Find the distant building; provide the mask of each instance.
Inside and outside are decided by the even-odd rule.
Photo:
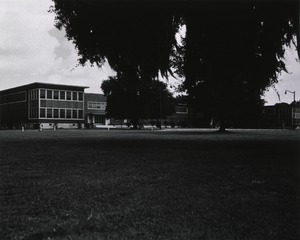
[[[100,94],[85,94],[84,89],[88,87],[80,86],[76,86],[42,83],[34,83],[1,91],[0,92],[0,128],[4,129],[21,128],[22,125],[26,128],[37,128],[42,127],[43,129],[52,128],[80,128],[84,126],[84,123],[93,125],[94,124],[106,124],[105,115],[106,100],[104,96]]]
[[[109,124],[109,120],[105,117],[106,111],[107,101],[107,97],[101,94],[99,94],[85,93],[84,109],[85,117],[85,127],[90,128],[95,128],[100,127],[103,125],[107,125]]]
[[[167,117],[167,122],[168,120],[169,124],[178,126],[183,127],[187,127],[188,125],[189,114],[188,107],[186,103],[177,103],[175,107],[175,113],[171,116]]]
[[[270,106],[264,106],[261,119],[261,127],[264,128],[291,128],[300,127],[300,102],[294,102],[290,104],[284,103],[280,103]]]

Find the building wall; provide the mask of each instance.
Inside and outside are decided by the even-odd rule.
[[[284,128],[299,127],[300,125],[300,103],[294,103],[290,104],[284,103],[279,103],[281,104],[276,104],[272,106],[265,106],[263,110],[262,117],[260,122],[262,128]]]
[[[291,107],[291,112],[293,120],[293,122],[295,126],[296,127],[300,127],[300,101],[296,102],[295,102],[290,105]]]
[[[63,127],[69,126],[70,127],[81,127],[84,122],[84,87],[53,84],[36,83],[6,90],[0,92],[0,128],[17,128],[23,125],[29,128],[39,127],[39,125],[43,125],[44,128]]]
[[[0,127],[1,129],[5,128],[9,128],[20,127],[21,125],[22,124],[27,122],[28,107],[27,100],[28,92],[26,88],[20,88],[20,87],[15,89],[15,91],[8,90],[6,91],[1,91],[0,94]]]
[[[74,124],[80,126],[84,121],[84,94],[83,90],[67,90],[56,88],[39,88],[39,102],[38,115],[39,123],[52,123],[57,125],[57,127],[63,127],[62,123]]]
[[[187,104],[179,103],[175,106],[175,114],[174,114],[171,116],[167,117],[166,121],[171,125],[183,127],[187,127],[188,123],[188,117],[189,113]]]
[[[28,108],[27,101],[27,91],[23,89],[19,90],[21,91],[11,92],[6,92],[0,93],[0,128],[11,128],[21,126],[22,123],[26,123],[27,121]]]
[[[106,125],[109,123],[108,118],[107,120],[105,116],[106,114],[107,98],[103,95],[101,94],[85,93],[84,109],[85,117],[85,126],[88,128],[101,127],[102,125]]]

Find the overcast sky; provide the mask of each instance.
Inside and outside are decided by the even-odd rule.
[[[49,0],[0,0],[0,90],[9,88],[34,82],[42,82],[86,86],[90,87],[85,92],[101,93],[100,85],[103,80],[114,74],[108,65],[101,68],[87,66],[83,67],[76,67],[77,61],[77,54],[72,43],[67,41],[64,32],[58,30],[53,26],[54,22],[54,13],[48,13],[49,6],[53,3]],[[284,90],[296,91],[296,99],[300,99],[300,63],[296,61],[297,55],[294,50],[289,50],[286,55],[286,63],[290,73],[281,75],[279,82],[276,86],[281,98],[282,102],[291,102],[293,98],[292,94],[284,95]],[[280,102],[274,89],[270,89],[265,96],[268,105],[274,104]]]

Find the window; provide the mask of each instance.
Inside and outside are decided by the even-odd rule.
[[[33,99],[36,100],[37,98],[37,90],[33,90]]]
[[[77,119],[77,109],[73,109],[72,112],[72,117],[73,119]]]
[[[76,102],[77,98],[77,92],[72,92],[73,97],[73,101],[74,99]]]
[[[83,110],[78,110],[78,118],[81,119],[83,118]]]
[[[103,112],[106,108],[106,102],[88,102],[88,109],[92,109],[103,110]]]
[[[61,100],[65,100],[65,91],[60,91],[60,98]]]
[[[53,109],[53,117],[55,118],[59,118],[59,109]]]
[[[37,90],[32,90],[29,92],[30,100],[36,100],[37,98]]]
[[[66,113],[67,118],[71,118],[71,109],[68,109],[66,110],[67,114]]]
[[[47,90],[47,99],[52,99],[52,90]]]
[[[67,100],[71,100],[71,92],[67,92]]]
[[[54,91],[54,99],[59,99],[59,91]]]
[[[52,118],[52,109],[51,108],[47,108],[47,118]]]
[[[95,123],[103,123],[103,117],[99,115],[95,115]]]
[[[46,111],[45,108],[40,108],[40,116],[41,118],[45,118],[47,116],[45,115]]]
[[[84,93],[80,92],[78,94],[78,99],[79,101],[83,101],[83,94]]]
[[[60,118],[65,118],[65,109],[60,109]]]
[[[188,112],[188,108],[184,106],[176,106],[176,113],[179,114],[187,114]]]
[[[40,92],[40,97],[41,99],[45,99],[45,90],[41,89]]]
[[[92,108],[95,109],[100,109],[100,104],[98,103],[92,103]]]

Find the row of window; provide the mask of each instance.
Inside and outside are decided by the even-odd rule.
[[[106,109],[107,103],[105,102],[90,102],[89,100],[88,105],[88,109],[104,110]]]
[[[54,90],[49,90],[41,89],[40,92],[40,98],[42,99],[46,99],[65,100],[82,101],[83,101],[83,92],[70,91]]]
[[[177,105],[175,109],[177,114],[187,114],[188,112],[188,108],[186,107],[178,106]]]
[[[40,118],[48,118],[53,119],[51,118],[58,119],[83,119],[83,110],[81,109],[65,109],[59,108],[61,109],[55,108],[40,108]]]

